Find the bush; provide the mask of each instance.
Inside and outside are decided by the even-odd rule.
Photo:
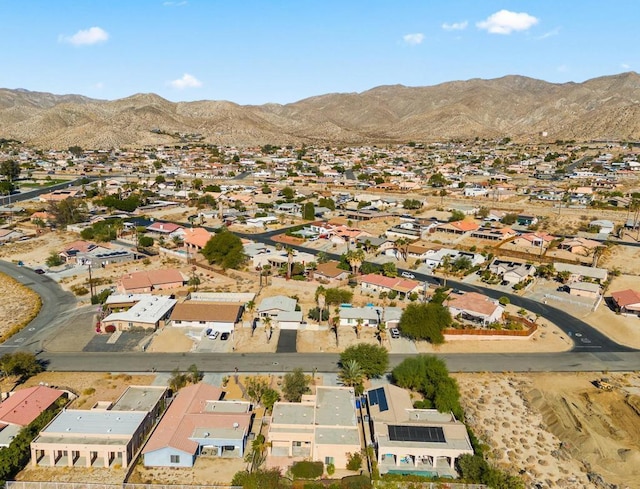
[[[330,464],[327,465],[326,470],[328,475],[331,476],[335,473],[335,465],[330,463]]]
[[[83,390],[82,394],[88,396],[89,396],[95,393],[96,392],[95,388],[91,387],[84,390]]]
[[[315,479],[321,477],[324,471],[324,467],[322,462],[301,461],[293,464],[291,471],[292,475],[296,478],[303,479]]]
[[[85,287],[81,285],[75,285],[71,287],[71,291],[77,296],[81,296],[85,295],[89,293],[89,290]]]
[[[508,297],[504,296],[501,296],[498,301],[501,304],[499,305],[505,306],[509,304],[510,304],[510,300]]]
[[[364,475],[356,475],[354,476],[349,476],[342,478],[341,483],[341,489],[368,489],[372,488],[372,484],[368,477]]]
[[[115,325],[110,325],[112,324],[105,326],[105,332],[108,333],[113,333],[117,330],[116,329]]]
[[[352,454],[348,454],[348,462],[346,466],[347,469],[350,470],[354,471],[359,470],[362,466],[362,455],[358,452]]]

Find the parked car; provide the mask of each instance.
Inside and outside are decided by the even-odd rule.
[[[404,271],[401,274],[402,277],[410,279],[414,279],[415,277],[416,276],[412,273]]]
[[[208,336],[208,338],[213,340],[217,339],[220,333],[217,331],[212,331]]]
[[[207,328],[205,331],[205,336],[209,336],[212,332],[212,329],[211,328]]]
[[[222,341],[227,341],[230,335],[228,332],[223,332],[220,337],[221,342]]]
[[[391,328],[390,331],[391,337],[394,338],[400,338],[400,332],[398,328]]]
[[[47,273],[41,268],[37,268],[33,271],[37,274],[41,275]]]

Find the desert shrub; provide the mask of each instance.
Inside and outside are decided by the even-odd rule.
[[[88,396],[89,396],[95,393],[96,392],[95,388],[91,387],[84,390],[83,390],[82,394]]]
[[[324,469],[323,462],[300,461],[293,464],[291,471],[292,475],[296,478],[305,479],[315,479],[322,476]]]
[[[81,285],[75,285],[71,287],[71,291],[77,296],[81,296],[85,295],[89,293],[89,290],[85,287]]]
[[[372,484],[368,477],[364,475],[357,475],[353,476],[349,476],[342,478],[341,483],[341,489],[372,489]]]
[[[362,466],[362,455],[358,452],[352,454],[348,454],[348,462],[346,466],[347,469],[350,470],[354,471],[359,470]]]

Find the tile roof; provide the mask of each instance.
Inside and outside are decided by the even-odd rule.
[[[192,454],[196,454],[199,444],[196,440],[191,439],[197,429],[214,429],[229,430],[235,428],[235,423],[239,424],[238,429],[245,433],[248,431],[252,413],[226,412],[213,412],[207,409],[208,402],[220,400],[223,394],[222,389],[203,383],[187,386],[179,391],[145,446],[142,453],[146,454],[163,448],[169,447]]]
[[[0,421],[5,424],[12,424],[22,426],[26,426],[34,420],[44,411],[60,397],[64,395],[64,391],[44,386],[34,386],[34,387],[23,389],[17,391],[0,404]]]
[[[360,277],[360,283],[366,283],[380,287],[387,288],[401,292],[408,292],[413,290],[420,285],[420,282],[414,280],[395,277],[387,277],[376,274],[367,274]]]
[[[158,270],[140,271],[127,274],[122,277],[121,280],[122,287],[125,291],[128,290],[151,287],[152,288],[162,285],[174,283],[178,282],[182,284],[185,280],[181,272],[176,269],[160,269]]]
[[[203,249],[211,237],[211,235],[206,229],[202,228],[189,228],[185,230],[185,234],[182,241],[186,244],[190,244],[196,246]]]
[[[467,292],[463,294],[450,294],[446,304],[450,307],[461,310],[478,313],[488,316],[490,316],[499,306],[488,298],[487,296],[474,292]]]
[[[338,268],[339,262],[333,260],[325,263],[318,264],[314,273],[317,274],[322,275],[326,277],[334,278],[340,275],[345,273],[349,273],[348,271]]]
[[[625,290],[612,292],[611,294],[613,298],[619,307],[625,307],[629,305],[636,304],[640,304],[640,292],[636,291],[632,289],[627,289]]]

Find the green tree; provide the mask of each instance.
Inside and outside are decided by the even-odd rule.
[[[335,211],[336,205],[335,207],[335,202],[333,199],[329,198],[321,197],[318,202],[319,206],[329,208],[331,211]]]
[[[202,253],[209,262],[217,265],[225,269],[236,269],[243,265],[246,260],[242,243],[239,237],[229,231],[223,230],[212,237],[206,244]]]
[[[422,203],[420,200],[414,199],[405,199],[402,205],[404,209],[412,210],[419,209],[422,207]]]
[[[312,202],[308,202],[304,204],[303,213],[303,219],[311,221],[315,219],[315,207],[313,203]]]
[[[349,264],[349,265],[356,276],[360,267],[365,259],[365,255],[363,249],[356,249],[347,251],[344,255],[345,259]]]
[[[451,222],[461,221],[465,219],[465,215],[462,211],[456,210],[454,209],[451,213],[449,218],[448,221]]]
[[[280,400],[280,395],[276,389],[270,388],[265,389],[262,395],[261,401],[263,406],[270,412],[273,408],[274,404]]]
[[[49,205],[48,212],[52,214],[55,222],[60,226],[65,227],[70,224],[81,222],[86,218],[87,208],[86,203],[78,198],[68,198],[58,202],[51,202]]]
[[[250,401],[256,404],[260,405],[266,392],[270,389],[269,385],[267,381],[264,377],[255,376],[253,377],[247,377],[244,382],[246,390],[247,395]]]
[[[404,335],[412,339],[422,340],[426,340],[434,344],[440,344],[444,342],[443,330],[451,325],[452,319],[449,310],[444,306],[433,301],[428,303],[412,303],[407,306],[400,319],[399,326]]]
[[[295,192],[292,188],[287,186],[288,187],[284,187],[281,191],[281,195],[287,200],[293,200],[294,196],[295,196]]]
[[[438,172],[431,175],[428,180],[428,185],[432,186],[433,187],[442,187],[448,184],[450,182],[440,173]]]
[[[344,365],[351,360],[355,360],[361,367],[364,375],[368,378],[374,378],[382,376],[386,372],[389,365],[389,358],[387,350],[381,346],[365,343],[350,346],[343,351],[340,355],[340,364]]]
[[[201,190],[203,186],[203,180],[200,178],[196,178],[192,180],[192,188],[196,189],[197,190]]]
[[[382,265],[382,271],[384,276],[394,278],[398,276],[398,271],[395,263],[393,262],[387,262]]]
[[[60,255],[56,252],[52,251],[49,255],[45,261],[45,264],[50,267],[54,267],[62,265],[64,261]]]
[[[138,246],[142,248],[152,247],[154,243],[154,239],[152,237],[144,235],[140,235],[138,239]]]
[[[19,351],[17,352],[4,354],[0,359],[0,369],[4,376],[18,376],[22,381],[42,371],[43,367],[42,366],[33,353],[23,352]]]
[[[2,175],[8,180],[6,181],[12,182],[16,180],[20,175],[21,169],[19,162],[9,159],[11,160],[6,160],[0,163],[0,175]]]
[[[297,368],[286,374],[283,379],[282,391],[285,399],[290,402],[300,402],[302,395],[310,392],[309,385],[309,380],[301,368]]]
[[[501,220],[502,224],[510,225],[514,224],[517,220],[517,214],[509,213],[508,212]]]

